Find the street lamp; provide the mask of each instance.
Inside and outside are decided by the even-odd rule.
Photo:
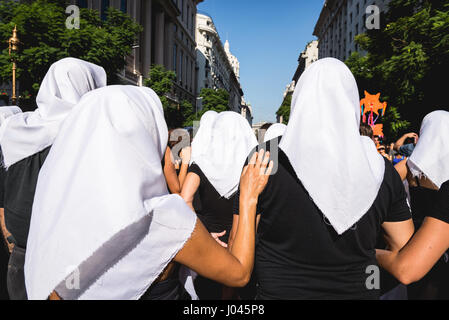
[[[18,51],[19,40],[17,36],[17,26],[15,26],[13,30],[13,32],[12,37],[8,40],[9,46],[9,54],[11,58],[11,60],[13,64],[12,68],[13,76],[12,82],[13,86],[12,95],[12,104],[15,105],[17,101],[16,92],[16,65],[15,58],[11,54]]]

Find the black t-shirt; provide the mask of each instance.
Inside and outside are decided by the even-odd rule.
[[[209,232],[219,233],[226,230],[226,235],[219,239],[227,243],[232,226],[235,195],[228,199],[220,196],[220,195],[209,181],[197,164],[193,163],[188,170],[189,173],[194,173],[200,177],[200,184],[198,190],[199,196],[201,200],[201,213],[198,213],[198,216]]]
[[[263,299],[378,299],[380,291],[367,289],[366,282],[371,273],[367,273],[368,266],[378,266],[375,254],[376,241],[381,230],[382,223],[404,221],[412,218],[406,200],[406,195],[402,181],[393,166],[386,159],[384,179],[376,199],[369,211],[351,228],[343,234],[339,236],[311,199],[307,191],[297,177],[285,153],[278,149],[277,154],[271,150],[271,157],[278,169],[270,178],[267,186],[259,198],[257,213],[261,215],[256,242],[255,271],[258,284],[258,298]]]
[[[4,168],[0,165],[0,208],[3,208],[4,206],[4,200],[5,186],[5,182],[6,172]],[[0,157],[1,159],[1,154]]]
[[[413,187],[409,187],[410,199],[410,204],[412,211],[413,220],[415,225],[415,229],[419,229],[421,226],[425,218],[429,213],[429,209],[433,206],[436,200],[437,194],[438,196],[438,191],[433,190],[422,187]]]
[[[6,173],[5,192],[4,204],[5,212],[5,220],[7,229],[12,235],[14,243],[20,247],[26,248],[28,234],[30,225],[32,208],[37,181],[40,170],[50,150],[50,146],[44,150],[18,162],[8,168]]]
[[[449,181],[448,181],[442,185],[440,189],[435,196],[435,200],[433,204],[432,209],[427,211],[427,216],[437,219],[449,224]]]

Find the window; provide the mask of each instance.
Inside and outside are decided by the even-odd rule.
[[[191,28],[190,27],[190,7],[188,4],[187,9],[187,29]]]
[[[87,2],[87,0],[78,0],[78,6],[81,8],[86,8],[88,7]]]
[[[182,86],[183,72],[183,68],[184,54],[182,50],[181,51],[180,58],[179,75],[179,80]]]
[[[182,0],[180,1],[180,5],[181,7],[179,8],[181,12],[181,19],[184,20],[184,0]]]
[[[123,13],[127,13],[128,3],[128,1],[126,0],[121,0],[120,5],[120,9]]]
[[[101,18],[102,20],[106,20],[107,16],[107,11],[110,5],[109,0],[102,0],[101,5]]]
[[[177,44],[174,44],[173,51],[173,69],[177,74]]]

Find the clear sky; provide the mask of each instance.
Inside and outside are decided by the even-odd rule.
[[[213,19],[223,43],[229,39],[231,52],[239,59],[241,71],[240,78],[246,101],[250,102],[253,108],[254,124],[263,121],[275,122],[276,118],[275,114],[283,100],[283,94],[287,84],[291,82],[297,67],[299,54],[303,51],[308,42],[317,39],[312,34],[324,2],[323,0],[206,0],[198,5],[198,9],[208,13]]]

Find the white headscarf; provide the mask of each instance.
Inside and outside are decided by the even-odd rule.
[[[408,165],[413,175],[417,177],[424,175],[434,183],[439,188],[449,180],[449,112],[445,111],[436,111],[427,115],[424,119],[421,128],[419,140],[411,156],[408,161]]]
[[[15,106],[7,106],[3,107],[0,107],[0,127],[4,121],[8,118],[18,113],[21,113],[22,111],[19,107]]]
[[[376,198],[384,177],[385,164],[383,159],[367,141],[361,137],[359,131],[360,119],[359,96],[356,82],[352,74],[345,64],[336,59],[328,58],[317,61],[311,65],[300,78],[292,100],[292,109],[288,126],[279,147],[286,153],[298,177],[315,203],[332,225],[338,234],[342,234],[357,222],[367,213]]]
[[[218,115],[218,113],[214,111],[207,111],[201,118],[200,122],[200,126],[192,142],[191,160],[191,164],[202,155],[208,151],[203,147],[208,144],[211,138],[213,124],[215,120]]]
[[[201,143],[194,143],[197,138],[193,139],[192,152],[196,152],[193,160],[200,168],[209,181],[220,195],[228,199],[237,191],[240,179],[241,173],[247,157],[252,149],[257,146],[257,140],[251,128],[246,120],[240,114],[229,111],[220,113],[216,116],[212,124],[206,122],[204,133],[210,137],[203,140],[204,136],[200,135],[200,139]]]
[[[112,86],[93,91],[85,95],[64,123],[40,172],[34,202],[26,255],[25,274],[27,292],[30,299],[45,299],[55,289],[63,299],[139,299],[188,240],[196,224],[196,216],[179,196],[168,194],[161,163],[168,140],[168,132],[160,100],[151,89],[128,86]]]
[[[288,127],[284,124],[278,123],[271,125],[267,131],[266,132],[264,138],[264,142],[267,142],[278,137],[279,137],[283,136],[287,128]]]
[[[59,130],[60,125],[75,105],[85,93],[106,85],[106,74],[103,68],[85,61],[73,58],[65,58],[53,64],[44,78],[37,96],[36,101],[38,108],[33,112],[20,113],[10,117],[3,122],[0,129],[0,144],[2,148],[4,157],[4,166],[7,168],[14,164],[51,146]]]

